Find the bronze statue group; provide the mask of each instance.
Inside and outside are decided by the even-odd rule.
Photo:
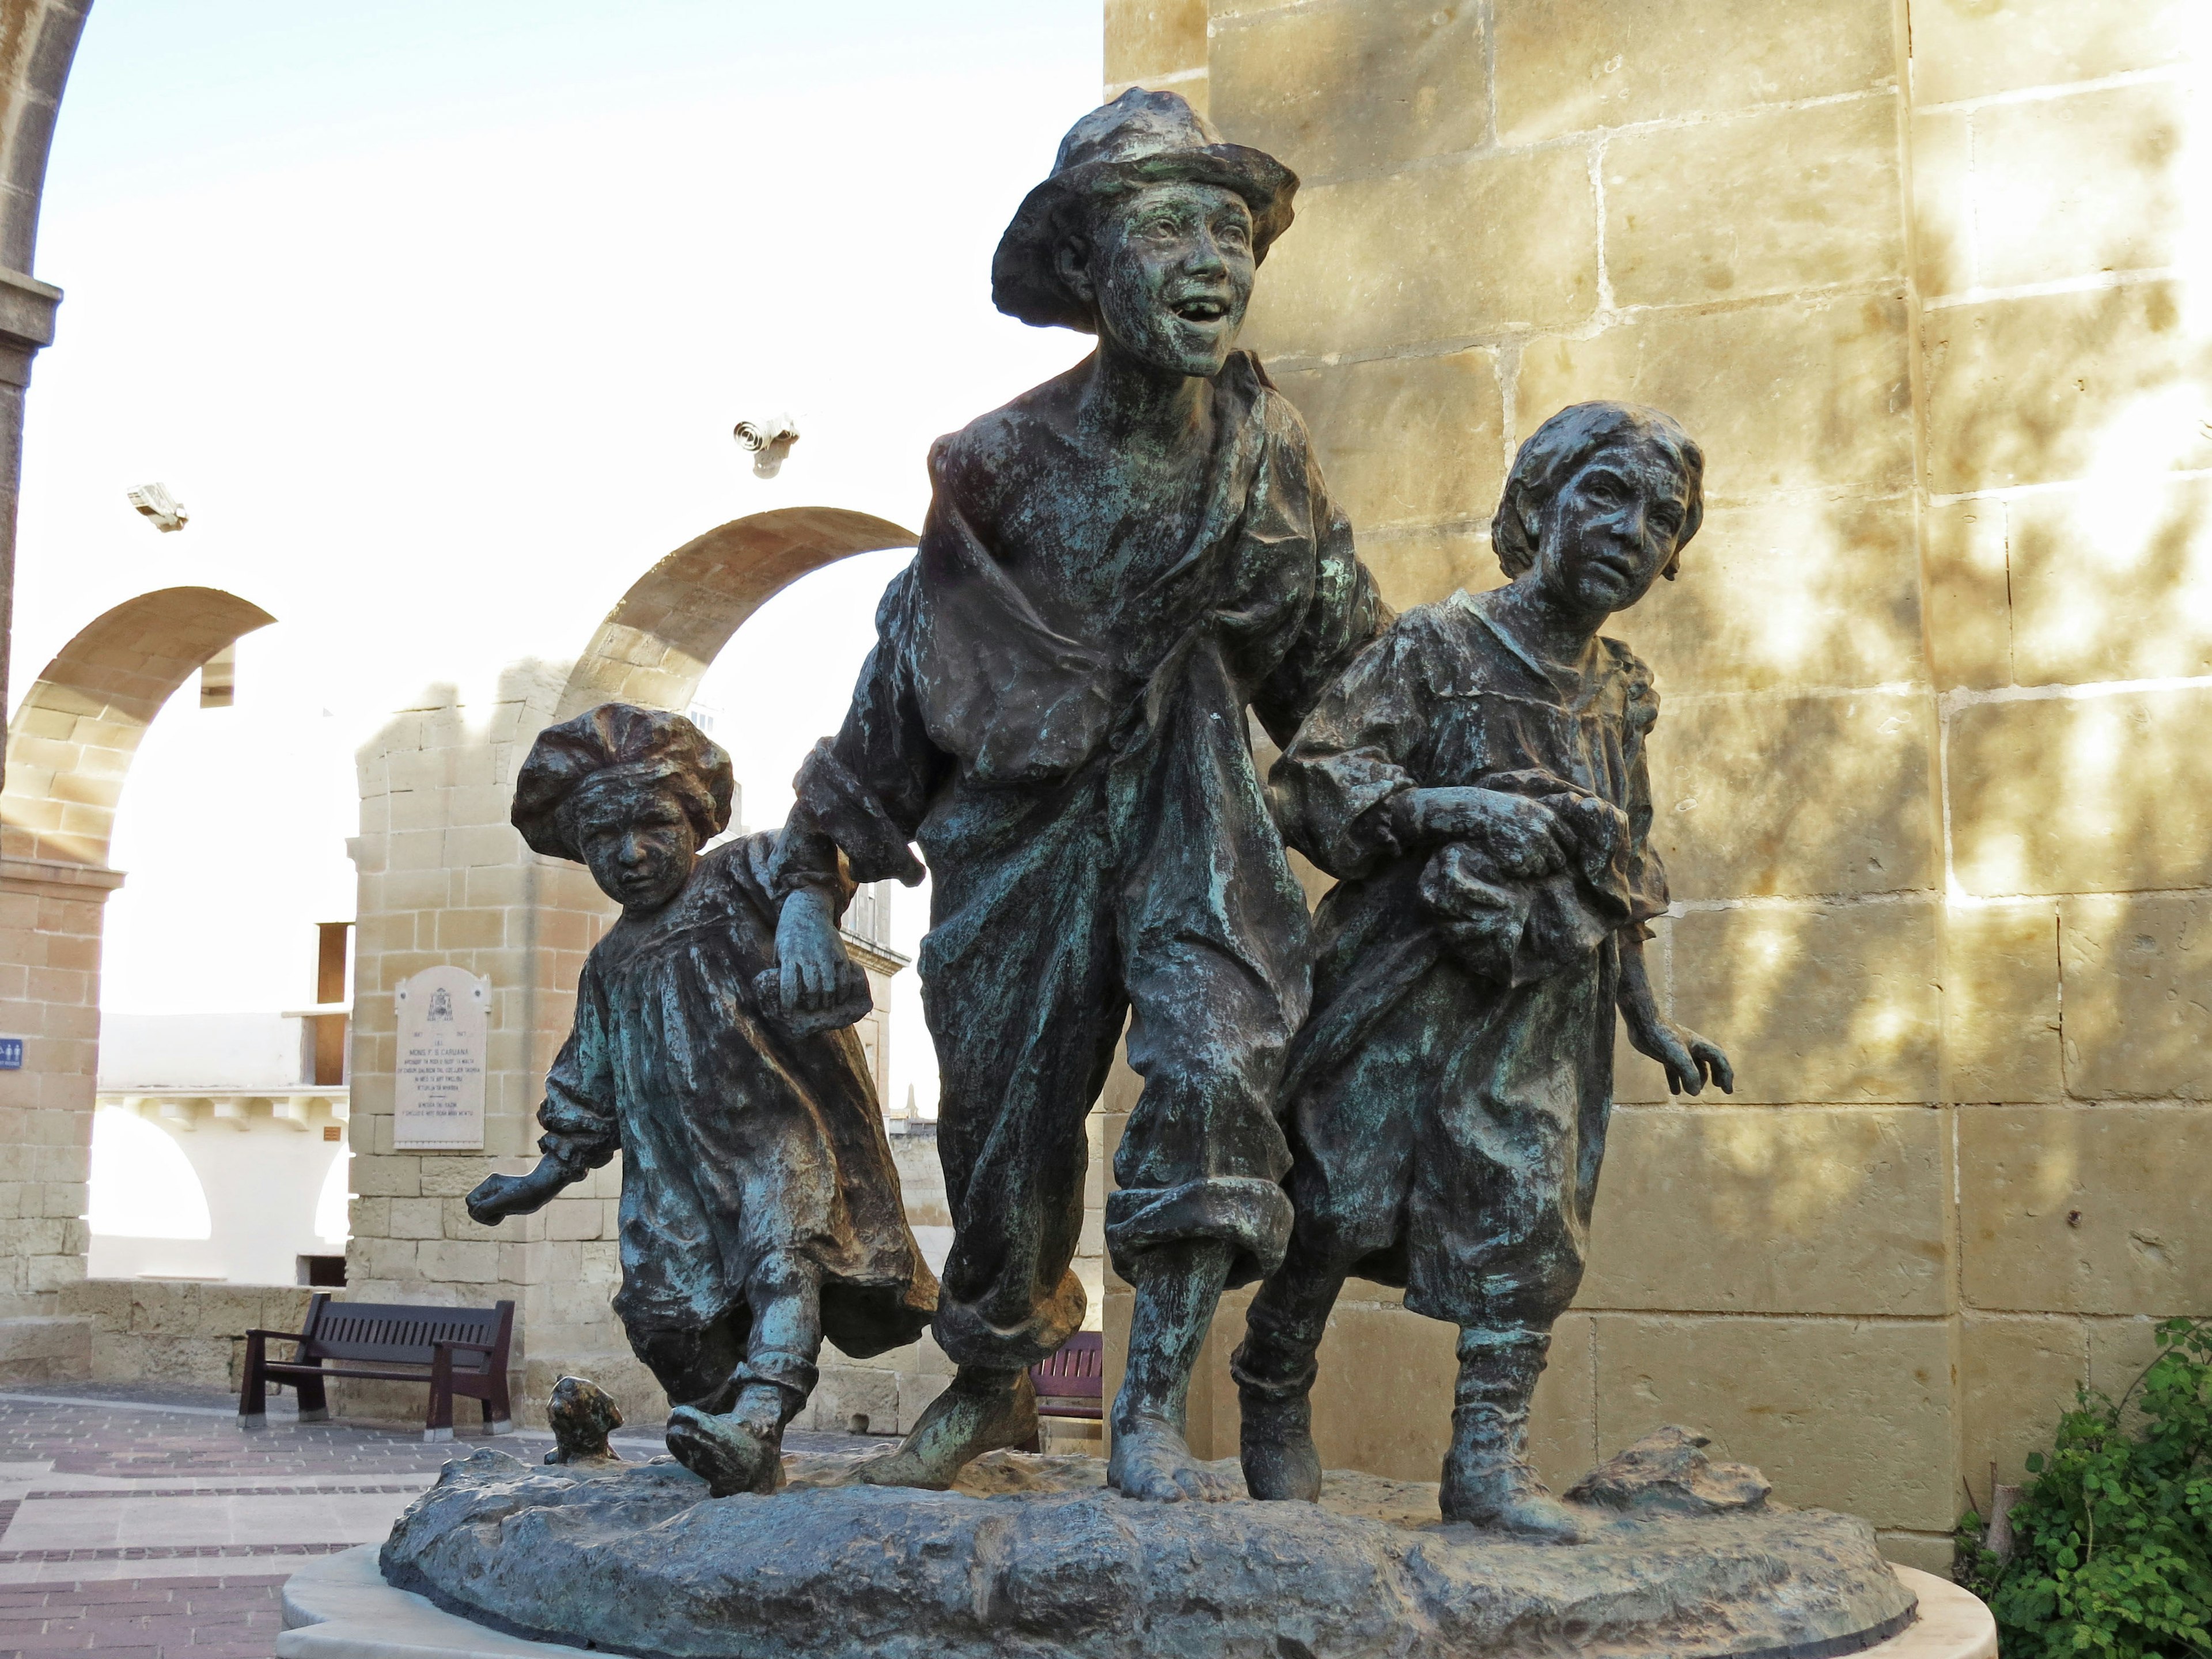
[[[942,1489],[974,1457],[1031,1440],[1036,1405],[1027,1371],[1078,1330],[1086,1119],[1122,1043],[1144,1085],[1115,1157],[1105,1242],[1134,1297],[1126,1376],[1110,1413],[1109,1485],[1129,1499],[1315,1499],[1322,1484],[1309,1405],[1322,1331],[1347,1276],[1403,1288],[1407,1308],[1460,1328],[1443,1517],[1560,1544],[1581,1534],[1524,1462],[1528,1406],[1555,1320],[1577,1291],[1609,1115],[1616,1018],[1681,1092],[1734,1085],[1722,1050],[1662,1017],[1643,958],[1648,922],[1667,908],[1644,747],[1659,711],[1650,670],[1599,628],[1675,570],[1701,520],[1701,452],[1664,413],[1589,403],[1553,414],[1519,447],[1492,530],[1506,585],[1392,615],[1359,560],[1298,415],[1236,340],[1260,262],[1290,223],[1297,179],[1270,155],[1219,140],[1175,94],[1133,90],[1079,122],[1005,234],[992,272],[998,307],[1026,322],[1095,332],[1091,357],[932,447],[933,498],[915,560],[890,586],[845,723],[805,761],[785,826],[699,850],[728,825],[729,760],[680,715],[611,704],[543,732],[518,779],[514,821],[537,851],[584,862],[623,912],[584,969],[574,1033],[548,1077],[538,1169],[486,1181],[469,1199],[481,1223],[528,1212],[622,1152],[620,1316],[670,1399],[669,1449],[720,1495],[776,1490],[782,1430],[809,1398],[823,1338],[860,1358],[933,1334],[958,1372],[899,1446],[860,1466],[866,1480]],[[956,1233],[939,1283],[908,1232],[878,1107],[852,1025],[868,1004],[836,928],[854,882],[921,878],[920,847],[933,885],[919,973],[942,1079],[939,1143]],[[1242,1407],[1242,1485],[1192,1456],[1183,1434],[1191,1371],[1225,1287],[1259,1282],[1232,1368]],[[1286,855],[1293,847],[1338,882],[1310,915]],[[1263,777],[1248,722],[1255,714],[1282,754]]]

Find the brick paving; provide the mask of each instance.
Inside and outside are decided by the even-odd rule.
[[[191,1655],[192,1659],[270,1659],[282,1623],[280,1597],[286,1574],[261,1572],[232,1577],[165,1577],[63,1584],[0,1587],[0,1654],[32,1656],[81,1650],[161,1659],[166,1655]]]
[[[543,1432],[489,1437],[458,1431],[453,1443],[428,1443],[414,1431],[297,1422],[289,1400],[272,1401],[269,1427],[248,1432],[237,1426],[233,1401],[211,1391],[77,1384],[0,1389],[0,1659],[83,1650],[141,1659],[273,1659],[284,1579],[302,1560],[372,1541],[446,1462],[487,1444],[534,1462],[551,1443]],[[641,1459],[659,1452],[657,1425],[638,1425],[616,1437],[624,1455]],[[276,1504],[303,1515],[281,1542],[240,1535],[267,1531]],[[854,1447],[851,1437],[792,1433],[793,1449]],[[41,1543],[73,1533],[125,1540],[105,1545]],[[319,1516],[331,1520],[331,1536],[299,1536]]]

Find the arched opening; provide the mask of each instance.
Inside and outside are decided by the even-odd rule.
[[[0,989],[0,1029],[22,1035],[20,1045],[0,1055],[0,1146],[10,1149],[9,1176],[0,1186],[14,1247],[0,1254],[0,1316],[54,1314],[63,1286],[84,1276],[89,1162],[99,1041],[100,971],[105,900],[124,878],[106,865],[123,783],[148,728],[173,693],[211,658],[274,619],[259,607],[222,590],[182,586],[140,595],[103,614],[71,639],[25,694],[9,727],[7,778],[0,796],[0,905],[16,935],[13,975]]]
[[[242,636],[276,620],[259,607],[222,590],[181,586],[137,596],[102,615],[70,640],[26,693],[9,726],[5,791],[0,791],[0,856],[105,868],[115,811],[132,758],[155,716],[184,681]]]
[[[769,511],[725,523],[670,554],[635,582],[600,626],[568,677],[556,717],[562,720],[611,700],[679,710],[691,703],[702,674],[744,622],[778,592],[810,572],[854,554],[915,545],[915,534],[886,520],[847,509],[807,507]]]
[[[645,570],[592,633],[580,656],[556,678],[526,663],[509,672],[488,722],[474,716],[446,689],[398,715],[362,756],[362,833],[354,842],[361,878],[355,1005],[354,1190],[412,1193],[433,1167],[430,1155],[402,1142],[392,1112],[398,985],[427,965],[456,966],[492,982],[480,1169],[520,1170],[533,1163],[544,1073],[569,1031],[583,957],[614,914],[583,867],[529,853],[507,822],[514,774],[542,727],[611,699],[683,711],[692,708],[709,666],[750,617],[804,576],[860,554],[912,547],[915,533],[887,520],[841,508],[803,507],[748,515],[697,537]],[[541,1401],[564,1369],[592,1376],[648,1421],[664,1405],[605,1304],[617,1267],[611,1212],[620,1171],[612,1165],[553,1201],[533,1242],[499,1237],[498,1280],[519,1303],[518,1398]],[[461,1222],[434,1250],[386,1230],[395,1205],[363,1200],[348,1249],[348,1291],[366,1298],[481,1304],[489,1286],[464,1267],[495,1242]],[[849,664],[807,667],[810,679],[833,684],[840,713],[858,657]],[[474,1179],[446,1148],[435,1166],[441,1189],[464,1190]],[[875,603],[869,593],[852,605],[863,629]]]

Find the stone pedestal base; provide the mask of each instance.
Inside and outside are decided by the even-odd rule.
[[[1996,1651],[1987,1613],[1965,1591],[1882,1564],[1865,1524],[1845,1516],[1770,1508],[1721,1516],[1589,1513],[1591,1541],[1569,1549],[1514,1543],[1437,1521],[1433,1486],[1333,1474],[1322,1504],[1143,1504],[1103,1491],[1097,1460],[994,1455],[945,1494],[853,1486],[845,1459],[788,1458],[789,1486],[775,1497],[705,1500],[703,1485],[672,1462],[550,1469],[487,1449],[453,1465],[398,1525],[378,1564],[361,1551],[301,1572],[288,1591],[284,1659],[398,1659],[403,1655],[596,1651],[739,1659],[1014,1659],[1247,1656],[1253,1659],[1449,1659],[1570,1652],[1692,1659],[1878,1655],[1882,1659],[1986,1659]]]

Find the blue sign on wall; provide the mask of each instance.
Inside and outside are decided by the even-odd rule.
[[[0,1070],[18,1070],[22,1068],[24,1052],[24,1039],[18,1037],[0,1037]]]

